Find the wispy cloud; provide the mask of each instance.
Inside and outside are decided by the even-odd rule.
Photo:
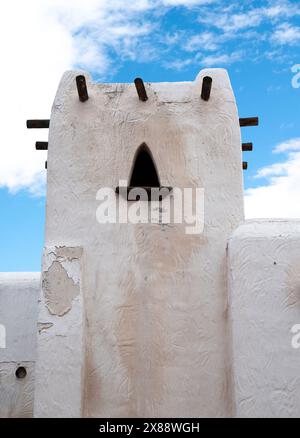
[[[221,66],[225,65],[229,65],[241,59],[242,55],[242,51],[237,51],[227,54],[223,54],[221,53],[213,55],[204,56],[201,61],[202,65],[207,66],[214,66],[218,65]]]
[[[300,6],[289,1],[276,0],[271,3],[266,1],[266,5],[259,7],[252,7],[251,5],[243,3],[233,3],[220,5],[213,9],[206,8],[206,12],[199,14],[198,20],[201,25],[206,27],[199,35],[195,35],[190,38],[191,43],[186,43],[185,46],[188,51],[197,47],[197,42],[207,44],[207,50],[225,50],[226,45],[231,41],[247,42],[247,53],[244,54],[250,56],[257,60],[258,58],[255,52],[260,42],[262,44],[269,43],[268,53],[273,53],[277,58],[279,53],[275,45],[295,45],[299,43],[300,39],[300,28],[292,21],[297,20],[300,15]],[[272,51],[272,46],[275,46]]]
[[[199,15],[199,22],[213,26],[226,32],[236,32],[242,29],[258,26],[261,22],[263,18],[262,10],[253,10],[246,13],[234,13],[230,12],[224,13],[219,11],[211,13],[203,17]]]
[[[283,211],[285,217],[295,218],[300,217],[300,205],[299,201],[300,197],[300,138],[293,138],[279,144],[274,149],[274,153],[284,152],[288,152],[287,158],[283,161],[279,163],[275,163],[269,166],[259,169],[255,177],[258,178],[266,178],[267,182],[259,187],[247,189],[245,195],[245,202],[246,218],[253,218],[262,217],[266,218],[270,217],[279,218],[283,216]]]
[[[187,7],[199,5],[204,5],[214,3],[217,1],[215,0],[163,0],[163,2],[162,3],[167,6],[183,6]],[[158,2],[156,3],[161,3],[159,2]]]
[[[275,153],[279,153],[291,151],[299,151],[300,149],[300,138],[294,138],[289,140],[288,140],[279,144],[274,148],[273,152]]]
[[[300,27],[291,25],[292,24],[286,23],[281,23],[276,29],[274,33],[271,38],[273,42],[284,45],[285,44],[292,45],[296,45],[300,43]]]
[[[254,177],[254,178],[259,179],[268,177],[281,176],[286,174],[288,170],[288,165],[287,161],[282,163],[275,163],[269,166],[264,167],[258,170]]]
[[[206,31],[208,32],[202,32],[196,35],[191,36],[185,43],[184,45],[184,49],[188,52],[192,52],[205,49],[207,51],[213,51],[217,50],[219,46],[219,42],[217,37],[215,33]]]
[[[165,64],[164,65],[165,68],[170,69],[174,69],[178,71],[180,71],[184,69],[189,66],[195,62],[195,59],[193,58],[190,58],[186,59],[178,59],[170,61],[169,61]]]
[[[241,30],[260,26],[263,22],[267,21],[271,24],[276,23],[284,18],[294,17],[296,15],[300,15],[300,6],[287,1],[285,2],[278,1],[274,1],[272,6],[264,6],[257,8],[252,7],[248,5],[237,3],[236,4],[232,3],[224,9],[224,5],[203,15],[204,14],[199,15],[199,22],[215,27],[225,32],[237,32]]]

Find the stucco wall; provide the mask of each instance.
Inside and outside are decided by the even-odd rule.
[[[243,209],[241,141],[237,109],[227,72],[221,69],[203,70],[194,82],[146,84],[148,102],[140,102],[133,84],[95,84],[87,77],[89,100],[84,103],[79,101],[75,83],[76,72],[69,72],[64,75],[54,102],[49,133],[46,232],[46,247],[83,247],[82,284],[86,316],[85,351],[85,390],[82,397],[83,416],[222,416],[231,414],[230,375],[227,344],[226,247],[228,236],[243,219]],[[176,187],[200,187],[205,189],[205,227],[202,235],[186,235],[184,224],[99,224],[95,218],[99,204],[95,196],[101,187],[115,188],[121,179],[128,179],[136,150],[145,141],[156,163],[162,185]],[[50,376],[47,382],[39,378],[36,397],[52,385],[52,391],[62,391],[64,371],[58,361],[56,368],[43,346],[43,371]],[[202,79],[206,74],[213,77],[211,99],[207,103],[200,99]],[[57,317],[62,325],[68,314]],[[46,269],[55,274],[55,269],[49,265]],[[51,336],[51,329],[43,333]]]
[[[38,343],[35,386],[35,394],[34,417],[81,417],[83,413],[82,408],[82,394],[84,390],[84,352],[85,348],[84,341],[84,305],[82,297],[81,274],[82,248],[57,247],[55,248],[45,248],[43,258],[43,270],[38,319]]]
[[[248,221],[234,232],[229,242],[229,275],[230,313],[232,325],[232,346],[236,415],[240,417],[300,417],[300,349],[292,348],[292,327],[296,324],[300,324],[300,221],[263,220],[261,221]]]
[[[37,304],[40,285],[40,273],[0,273],[0,323],[6,328],[6,348],[0,348],[0,417],[31,417],[33,412],[34,365],[36,357],[37,310]],[[17,378],[15,372],[20,367],[25,367],[27,375],[23,378]]]

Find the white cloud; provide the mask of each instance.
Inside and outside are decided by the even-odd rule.
[[[34,151],[34,141],[47,139],[47,133],[41,131],[33,133],[26,130],[25,123],[27,118],[49,118],[51,105],[62,72],[71,66],[72,41],[70,35],[60,23],[52,17],[44,14],[39,1],[29,0],[25,2],[12,0],[2,5],[0,33],[2,67],[0,73],[2,105],[0,111],[1,122],[0,161],[0,186],[7,186],[10,190],[14,190],[25,187],[40,191],[44,185],[44,162],[47,155],[43,152]]]
[[[254,177],[256,179],[264,178],[268,177],[281,176],[285,174],[288,170],[288,163],[284,162],[282,163],[275,163],[269,166],[264,167],[258,170],[258,171]]]
[[[186,7],[213,3],[217,0],[163,0],[163,4],[169,6],[186,6]]]
[[[292,26],[291,24],[287,23],[281,23],[276,29],[272,36],[272,41],[276,43],[281,44],[295,45],[300,43],[300,27],[296,26]]]
[[[184,49],[189,52],[193,52],[195,51],[202,50],[215,51],[218,47],[218,41],[217,37],[214,33],[210,32],[202,32],[199,34],[195,35],[188,39],[184,46]]]
[[[169,69],[174,69],[179,71],[193,64],[198,64],[199,68],[204,67],[215,66],[217,65],[221,67],[225,65],[229,65],[241,59],[242,55],[242,51],[236,51],[238,52],[233,52],[229,54],[223,53],[218,53],[214,55],[210,55],[206,56],[199,52],[193,57],[185,59],[178,59],[166,63],[165,67]]]
[[[172,69],[174,69],[178,71],[182,70],[186,67],[194,63],[195,62],[194,58],[189,58],[187,59],[179,59],[168,62],[165,64],[165,68]]]
[[[283,2],[279,0],[276,4],[274,0],[272,6],[264,6],[256,8],[249,7],[248,10],[239,3],[235,5],[232,3],[227,8],[223,6],[205,14],[199,15],[198,21],[210,27],[214,27],[222,31],[223,41],[237,37],[247,37],[243,31],[260,27],[260,31],[261,35],[256,34],[256,38],[265,39],[268,31],[267,24],[272,27],[277,26],[276,31],[271,33],[271,41],[290,44],[293,39],[298,39],[298,28],[293,26],[289,23],[277,24],[284,19],[289,19],[300,15],[300,6],[287,1]],[[247,34],[250,40],[252,37],[251,33]]]
[[[223,53],[212,55],[207,56],[199,57],[199,60],[203,66],[213,66],[217,65],[220,66],[225,65],[229,65],[241,59],[242,55],[242,51],[237,51],[229,54]]]
[[[199,22],[204,23],[217,28],[227,33],[232,32],[237,32],[243,29],[253,27],[260,25],[264,17],[263,9],[254,9],[250,10],[246,13],[240,12],[235,14],[231,9],[228,11],[221,9],[218,11],[199,16]]]
[[[260,11],[251,11],[248,13],[243,13],[235,14],[231,16],[229,15],[221,16],[217,22],[216,25],[224,30],[224,31],[229,32],[234,31],[238,31],[245,28],[254,27],[258,26],[261,22],[263,18]]]
[[[294,138],[287,141],[283,142],[279,144],[275,147],[273,152],[276,153],[280,153],[290,151],[300,150],[300,137],[298,138]]]
[[[263,15],[270,19],[285,17],[291,17],[300,14],[300,9],[299,5],[294,4],[288,1],[284,2],[280,1],[279,2],[278,4],[274,4],[271,6],[262,8]]]
[[[289,152],[286,160],[280,163],[276,163],[270,166],[267,166],[259,170],[256,176],[258,178],[266,178],[267,182],[262,186],[246,190],[245,197],[245,209],[247,218],[279,218],[283,217],[292,218],[300,218],[300,155],[300,138],[294,138],[278,145],[274,148],[274,152],[282,152],[295,151]]]
[[[101,76],[111,71],[112,65],[108,50],[112,48],[122,55],[132,56],[134,45],[141,36],[149,33],[152,28],[144,17],[144,13],[154,7],[154,1],[136,0],[129,2],[122,0],[84,0],[11,0],[2,4],[1,12],[0,40],[2,67],[0,72],[2,105],[0,112],[1,121],[0,162],[0,187],[7,187],[12,191],[25,188],[34,193],[39,194],[44,191],[45,179],[44,161],[47,153],[35,150],[34,145],[36,140],[47,140],[48,130],[26,130],[25,124],[26,118],[49,118],[52,102],[60,79],[64,71],[76,65],[89,70],[95,70]]]
[[[124,59],[147,61],[157,59],[163,64],[166,60],[164,56],[170,46],[182,48],[194,55],[187,59],[180,57],[171,63],[168,59],[168,66],[179,69],[196,63],[200,66],[226,65],[238,61],[244,55],[242,51],[230,53],[221,45],[234,37],[245,38],[247,28],[256,27],[264,20],[273,20],[277,27],[272,40],[292,45],[299,37],[299,28],[286,23],[278,25],[277,20],[297,14],[300,9],[292,8],[288,2],[277,2],[268,8],[252,9],[246,14],[243,7],[218,8],[219,0],[124,0],[11,0],[2,4],[1,13],[0,40],[2,67],[0,72],[2,105],[0,112],[1,121],[0,162],[0,187],[7,187],[12,191],[24,188],[38,194],[43,191],[45,178],[44,163],[47,153],[34,150],[35,140],[47,140],[48,130],[26,130],[25,125],[26,118],[46,118],[50,116],[51,105],[62,73],[69,68],[77,67],[96,72],[99,78],[109,79]],[[197,35],[187,36],[191,33],[185,29],[168,34],[160,25],[160,16],[164,15],[170,8],[179,6],[188,8],[204,5],[201,22],[210,26],[209,31],[202,30]],[[204,7],[215,2],[218,13],[210,14],[211,8]],[[119,63],[112,63],[112,52],[116,55]]]

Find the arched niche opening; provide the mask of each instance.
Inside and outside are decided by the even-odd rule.
[[[147,145],[143,143],[136,152],[133,162],[129,184],[130,187],[160,187],[159,177],[155,163],[151,152]]]
[[[127,200],[144,200],[138,194],[140,189],[147,193],[147,201],[156,200],[160,200],[168,194],[173,189],[170,187],[161,187],[158,171],[154,159],[150,150],[146,143],[142,143],[137,150],[134,157],[129,179],[129,185],[125,191],[123,187],[117,187],[115,192],[124,194],[127,198]],[[130,192],[132,196],[129,196]],[[153,190],[156,189],[156,192]]]

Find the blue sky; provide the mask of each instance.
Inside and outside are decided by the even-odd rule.
[[[110,82],[131,82],[138,75],[148,82],[193,80],[201,69],[207,67],[223,67],[228,69],[241,117],[260,116],[260,127],[242,128],[243,142],[254,142],[254,151],[244,153],[244,159],[250,163],[245,175],[245,200],[247,217],[300,217],[300,110],[300,78],[295,77],[300,70],[300,2],[275,0],[237,2],[221,0],[133,0],[129,3],[123,0],[88,0],[84,2],[77,0],[12,0],[3,9],[3,24],[0,31],[1,49],[7,68],[2,73],[1,84],[5,83],[1,116],[3,127],[0,145],[0,226],[0,271],[39,271],[40,265],[44,227],[45,193],[45,153],[34,151],[34,141],[47,139],[47,132],[28,132],[25,128],[26,118],[48,118],[58,81],[65,69],[82,68],[90,72],[95,80]]]

